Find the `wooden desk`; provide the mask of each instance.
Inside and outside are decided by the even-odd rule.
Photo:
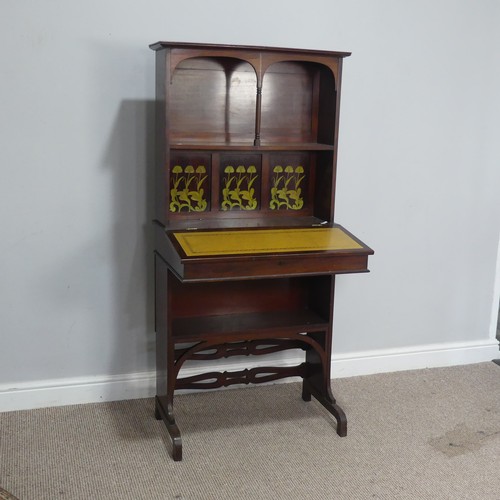
[[[338,435],[347,435],[347,419],[330,390],[334,286],[336,274],[366,272],[371,249],[334,221],[335,182],[342,59],[348,53],[273,48],[223,46],[159,42],[151,47],[157,52],[157,179],[155,235],[155,258],[157,357],[156,417],[164,421],[173,442],[173,460],[182,460],[182,441],[174,414],[174,394],[177,389],[209,389],[236,384],[261,383],[293,376],[303,378],[302,397],[307,402],[313,396],[336,418]],[[187,360],[203,363],[233,356],[261,356],[291,349],[304,350],[304,361],[296,366],[260,366],[229,373],[214,371],[183,378],[181,368]]]

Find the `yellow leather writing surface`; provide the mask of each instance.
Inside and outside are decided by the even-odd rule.
[[[173,234],[188,257],[201,257],[205,256],[280,253],[347,250],[364,248],[340,228],[301,228],[299,229],[271,229],[208,231],[174,232]]]

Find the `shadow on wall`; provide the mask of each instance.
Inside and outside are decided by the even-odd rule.
[[[153,100],[124,100],[119,107],[103,162],[104,167],[112,170],[113,216],[112,287],[114,309],[111,313],[113,324],[112,364],[108,373],[118,374],[151,371],[155,368],[154,300],[153,251],[153,241],[152,222],[153,217],[154,155],[155,104]]]

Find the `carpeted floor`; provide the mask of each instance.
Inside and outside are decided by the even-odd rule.
[[[170,447],[164,425],[153,418],[153,399],[71,406],[0,414],[0,485],[21,500],[89,499],[144,500],[188,499],[284,499],[314,499],[357,500],[367,499],[498,500],[500,496],[500,367],[493,363],[395,373],[333,380],[333,391],[349,418],[348,437],[338,438],[332,419],[318,403],[301,401],[300,384],[293,383],[176,396],[176,415],[183,436],[184,461],[174,463],[169,456]]]
[[[8,492],[2,488],[0,488],[0,500],[19,500],[12,495]]]

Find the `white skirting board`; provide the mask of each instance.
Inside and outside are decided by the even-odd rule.
[[[122,375],[83,377],[5,384],[0,384],[0,411],[12,411],[57,406],[153,397],[155,393],[155,372],[147,372]],[[496,340],[489,341],[436,344],[396,349],[379,350],[333,355],[332,376],[338,378],[387,372],[470,364],[490,361],[500,358],[499,346]],[[270,356],[256,356],[247,358],[245,364],[223,361],[205,364],[201,367],[186,367],[181,372],[183,377],[196,375],[208,371],[231,371],[260,366],[290,366],[303,362],[304,356],[292,356],[273,360]]]

